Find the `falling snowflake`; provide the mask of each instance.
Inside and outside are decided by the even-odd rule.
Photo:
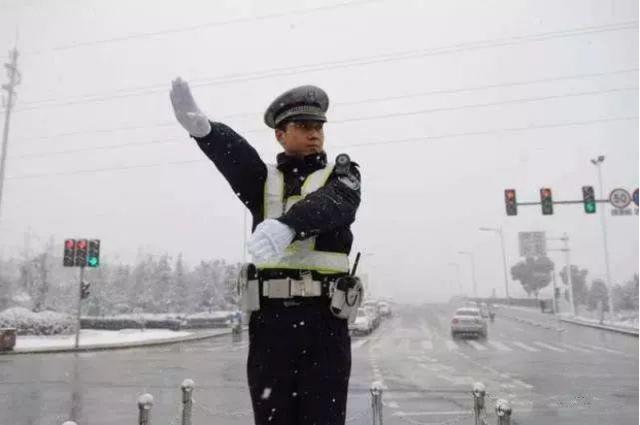
[[[264,400],[269,399],[270,396],[272,391],[271,388],[267,387],[266,388],[265,387],[261,396],[262,399]]]

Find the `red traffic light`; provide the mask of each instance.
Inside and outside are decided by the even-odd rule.
[[[551,190],[547,188],[543,188],[545,189],[542,189],[543,196],[545,197],[549,197],[553,194],[551,194]]]
[[[68,249],[72,249],[74,247],[75,243],[76,242],[72,239],[70,239],[65,241],[65,247]]]
[[[87,244],[86,240],[81,240],[77,242],[77,247],[80,249],[85,249],[87,245]]]

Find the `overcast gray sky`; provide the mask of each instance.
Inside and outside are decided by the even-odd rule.
[[[279,150],[272,133],[262,122],[263,109],[280,93],[299,84],[323,86],[331,98],[325,145],[330,158],[344,151],[360,164],[363,177],[363,201],[354,227],[355,250],[367,254],[360,265],[378,293],[406,301],[444,300],[458,290],[452,262],[460,263],[464,290],[470,292],[470,262],[457,251],[474,252],[479,295],[504,294],[499,240],[496,234],[477,231],[480,226],[503,226],[510,266],[518,260],[517,232],[546,231],[551,236],[570,234],[573,262],[590,270],[590,279],[605,276],[600,217],[584,215],[581,205],[557,205],[553,216],[542,216],[539,207],[521,207],[516,218],[504,215],[503,189],[516,188],[519,200],[538,200],[539,187],[551,187],[556,200],[580,199],[582,185],[597,185],[597,171],[589,159],[605,154],[603,170],[605,192],[620,186],[632,192],[638,185],[638,0],[530,0],[456,1],[382,0],[360,1],[279,0],[266,2],[245,0],[195,1],[0,0],[0,56],[4,63],[17,38],[22,79],[11,125],[4,196],[0,218],[0,255],[9,256],[22,251],[26,233],[34,250],[53,236],[61,250],[64,237],[97,237],[103,240],[103,261],[134,261],[139,248],[154,254],[183,252],[189,264],[214,256],[235,262],[243,259],[244,209],[223,178],[174,119],[168,97],[170,81],[178,75],[190,82],[197,101],[212,120],[225,122],[247,138],[266,161],[272,161]],[[606,206],[613,282],[625,280],[638,270],[638,217],[612,217]],[[512,295],[524,295],[518,283],[511,283]],[[564,262],[559,252],[549,254],[559,267]]]

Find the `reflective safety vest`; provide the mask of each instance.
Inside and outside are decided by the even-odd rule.
[[[315,251],[316,236],[293,242],[287,247],[282,257],[273,262],[256,264],[259,269],[290,269],[313,270],[323,274],[346,273],[350,270],[347,253]],[[284,198],[284,175],[273,165],[267,165],[267,177],[264,192],[264,219],[276,219],[284,214],[296,203],[303,199],[309,194],[325,185],[334,168],[333,164],[328,164],[325,168],[315,171],[306,178],[301,188],[301,195]]]

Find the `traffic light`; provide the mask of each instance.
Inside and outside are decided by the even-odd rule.
[[[584,211],[588,214],[592,214],[596,212],[596,206],[594,190],[593,186],[583,186],[582,189],[583,199]]]
[[[513,216],[517,215],[517,208],[516,191],[513,189],[505,189],[505,200],[506,212],[508,216]]]
[[[76,241],[73,239],[67,239],[64,244],[64,248],[63,265],[65,267],[74,267]]]
[[[542,215],[553,215],[553,207],[552,192],[550,188],[540,188],[540,195],[542,210]]]
[[[90,288],[90,283],[86,281],[82,281],[81,284],[81,299],[85,299],[90,295],[89,286]]]
[[[87,264],[87,249],[88,245],[86,239],[76,240],[75,260],[74,262],[75,266],[85,267]]]
[[[89,240],[88,244],[88,248],[87,265],[90,267],[98,267],[100,262],[99,260],[100,250],[100,240],[96,239],[92,239],[94,240]]]

